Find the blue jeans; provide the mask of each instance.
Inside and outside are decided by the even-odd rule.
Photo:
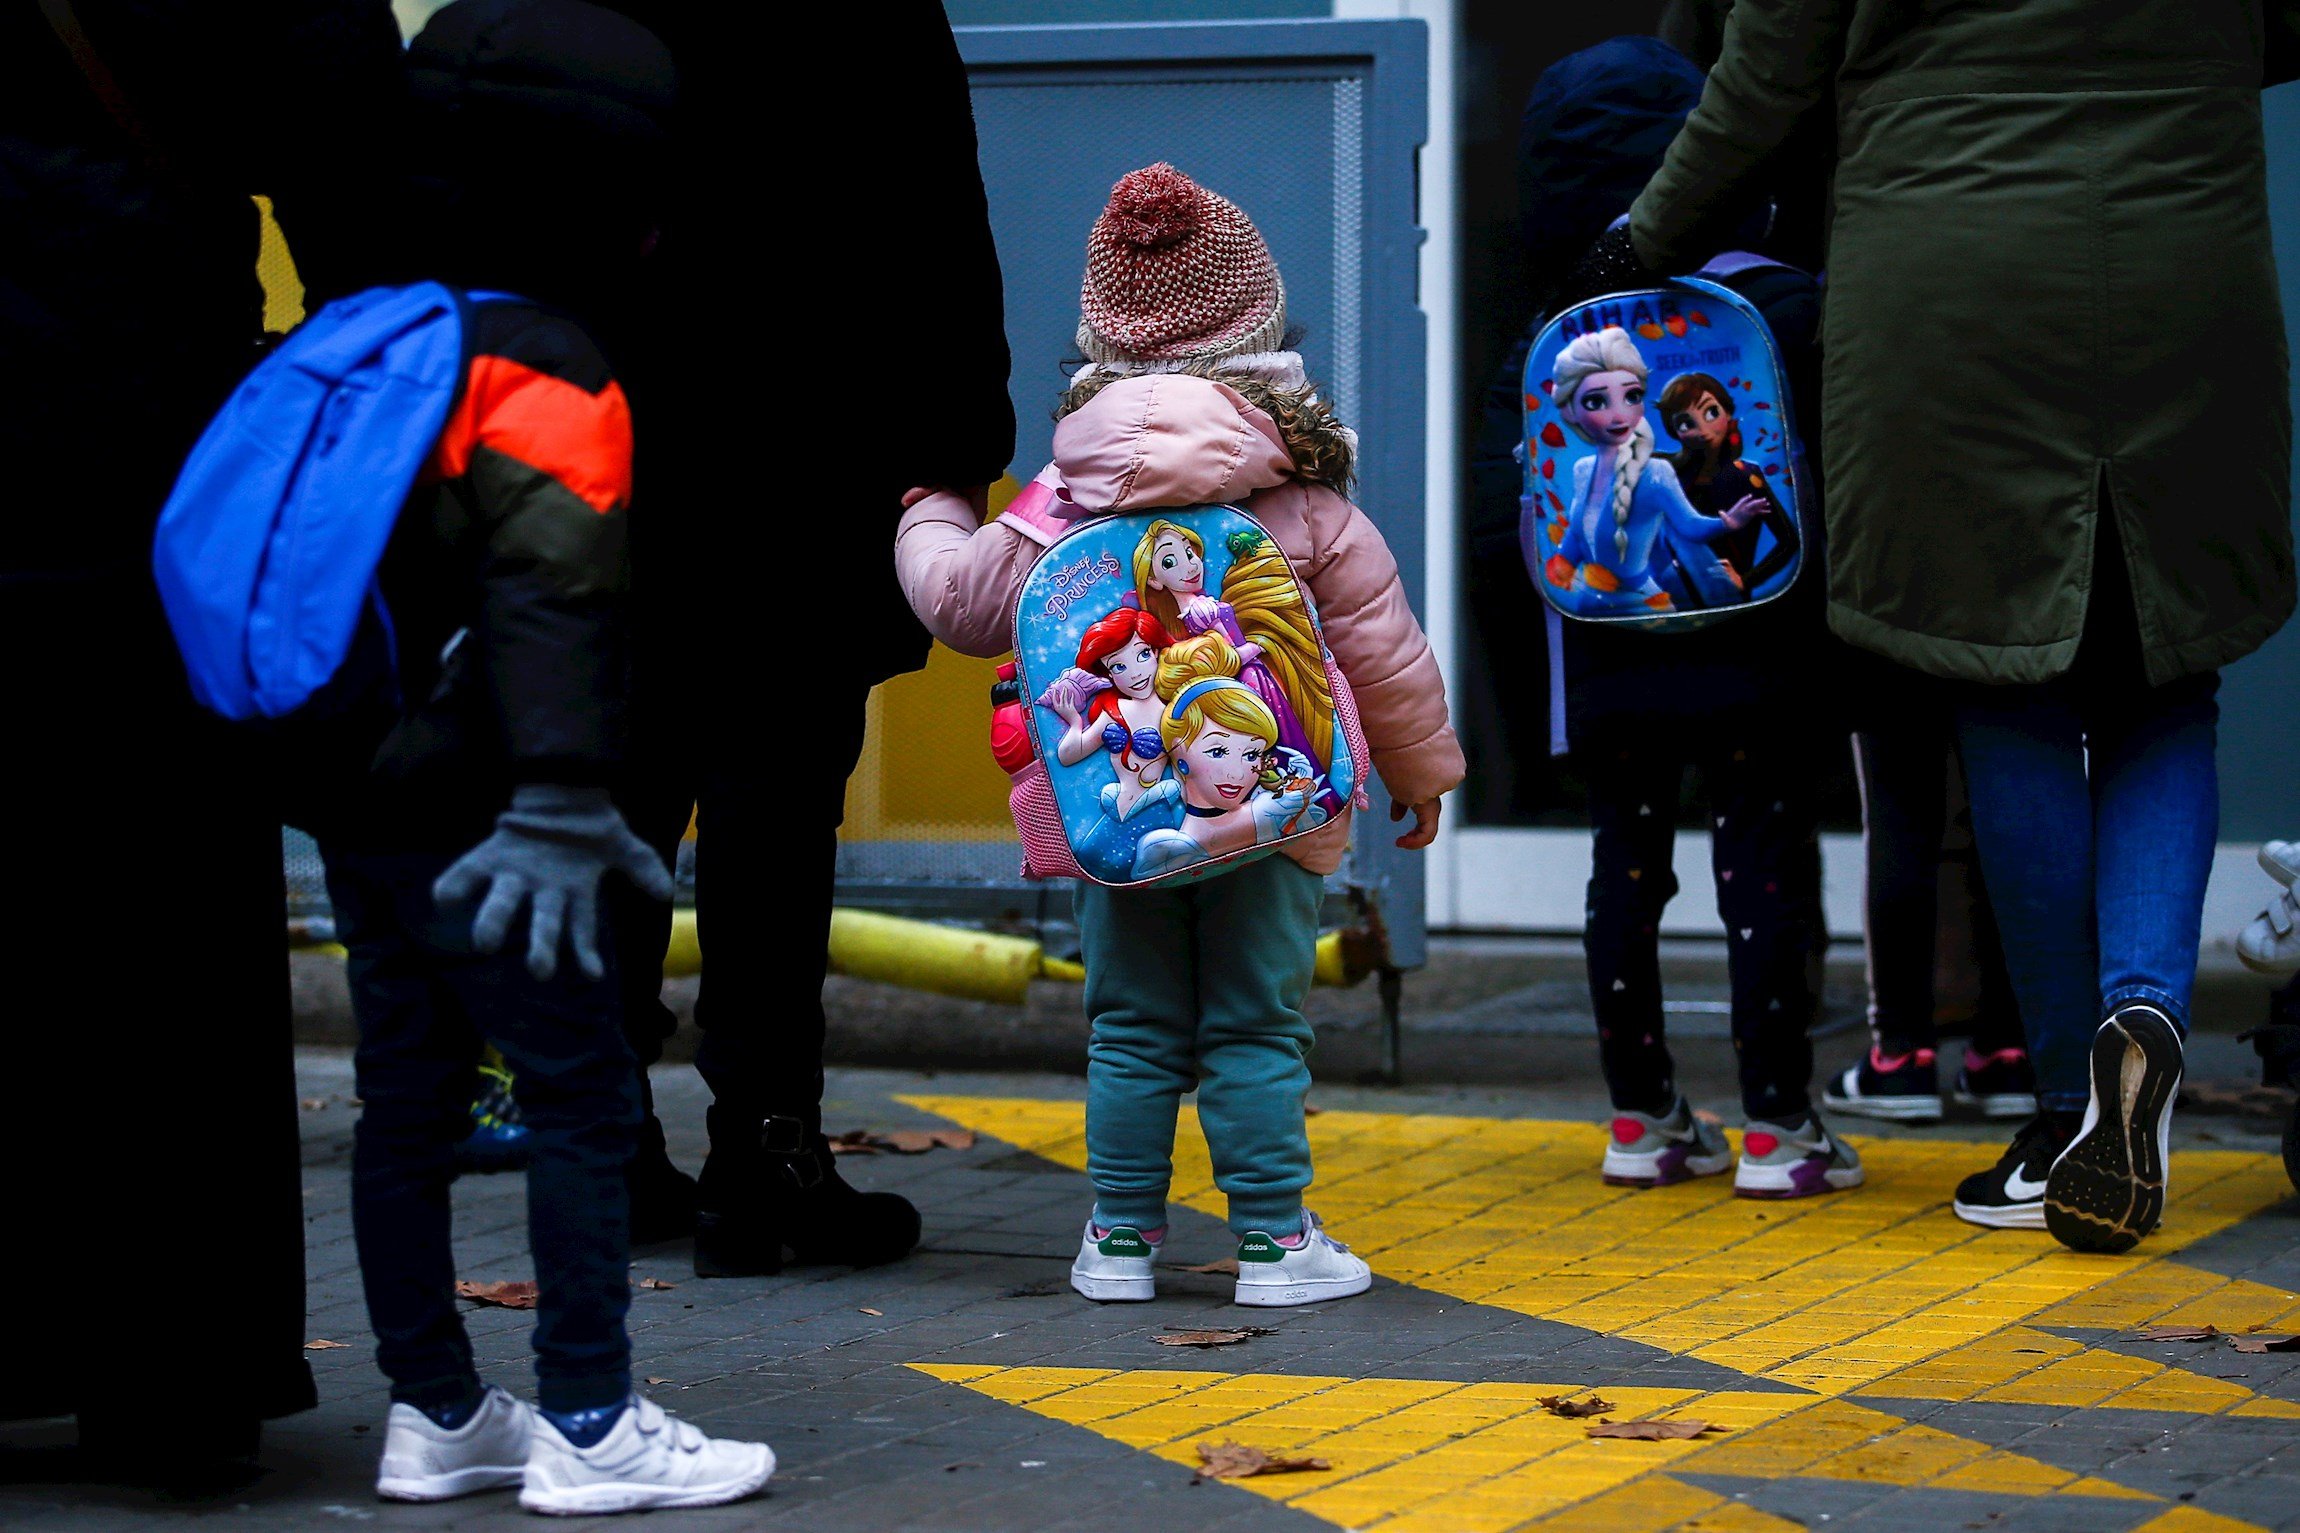
[[[1312,1030],[1300,1011],[1312,981],[1323,881],[1280,853],[1202,882],[1144,889],[1108,889],[1081,881],[1076,895],[1091,1026],[1087,1078],[1086,1151],[1100,1224],[1163,1227],[1180,1099],[1193,1088],[1217,1186],[1227,1195],[1232,1229],[1283,1234],[1298,1227],[1312,1168],[1304,1110]]]
[[[2110,671],[2088,671],[2081,658],[2076,672],[2046,685],[1968,689],[1957,718],[1978,852],[2037,1074],[2040,1106],[2050,1112],[2082,1111],[2088,1101],[2088,1046],[2102,1018],[2121,1004],[2138,1001],[2158,1006],[2185,1033],[2199,948],[2201,912],[2217,834],[2216,674],[2192,676],[2152,689],[2133,679],[2117,686]]]
[[[356,1129],[353,1166],[354,1232],[380,1368],[392,1382],[392,1398],[424,1407],[465,1398],[477,1380],[470,1345],[458,1311],[450,1233],[454,1144],[469,1131],[473,1065],[483,1039],[498,1046],[517,1076],[520,1108],[531,1133],[527,1222],[539,1292],[533,1341],[542,1406],[570,1412],[616,1403],[630,1395],[627,1165],[640,1117],[636,1062],[625,1040],[616,977],[589,981],[564,954],[556,978],[539,983],[526,970],[524,926],[496,956],[470,947],[471,907],[436,907],[430,886],[451,858],[431,854],[362,852],[323,846],[338,933],[348,950],[348,978],[360,1035],[355,1064],[363,1111]]]

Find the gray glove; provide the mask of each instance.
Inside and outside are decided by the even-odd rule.
[[[549,980],[556,972],[562,935],[571,944],[577,964],[588,977],[599,980],[606,970],[598,947],[598,888],[608,872],[620,872],[653,900],[672,898],[673,880],[657,854],[631,831],[604,789],[531,784],[515,790],[510,808],[498,817],[494,833],[447,868],[433,884],[433,898],[444,906],[484,894],[473,922],[472,941],[482,953],[500,952],[522,907],[530,906],[527,966],[536,979]]]

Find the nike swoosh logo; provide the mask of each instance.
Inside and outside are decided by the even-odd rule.
[[[2034,1200],[2043,1197],[2047,1184],[2043,1181],[2031,1181],[2026,1177],[2024,1169],[2017,1169],[2008,1176],[2004,1185],[2006,1195],[2010,1200],[2018,1202]]]

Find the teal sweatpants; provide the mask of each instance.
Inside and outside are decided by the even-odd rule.
[[[1303,1193],[1313,1174],[1304,1113],[1312,1032],[1300,1010],[1312,980],[1324,880],[1280,854],[1200,883],[1162,889],[1116,890],[1081,884],[1077,901],[1090,1023],[1086,1136],[1097,1223],[1152,1229],[1164,1226],[1180,1097],[1194,1087],[1217,1186],[1227,1195],[1232,1229],[1285,1234],[1299,1227]]]

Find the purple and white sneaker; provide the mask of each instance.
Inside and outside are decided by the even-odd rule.
[[[1750,1120],[1743,1130],[1742,1152],[1735,1173],[1735,1191],[1738,1196],[1769,1199],[1797,1198],[1860,1186],[1865,1176],[1857,1153],[1829,1133],[1817,1113],[1808,1113],[1799,1123],[1787,1124]]]
[[[1603,1180],[1610,1185],[1652,1188],[1725,1172],[1732,1163],[1731,1151],[1721,1128],[1698,1117],[1681,1095],[1670,1113],[1659,1117],[1630,1111],[1617,1112],[1610,1124],[1610,1137],[1602,1167]]]

